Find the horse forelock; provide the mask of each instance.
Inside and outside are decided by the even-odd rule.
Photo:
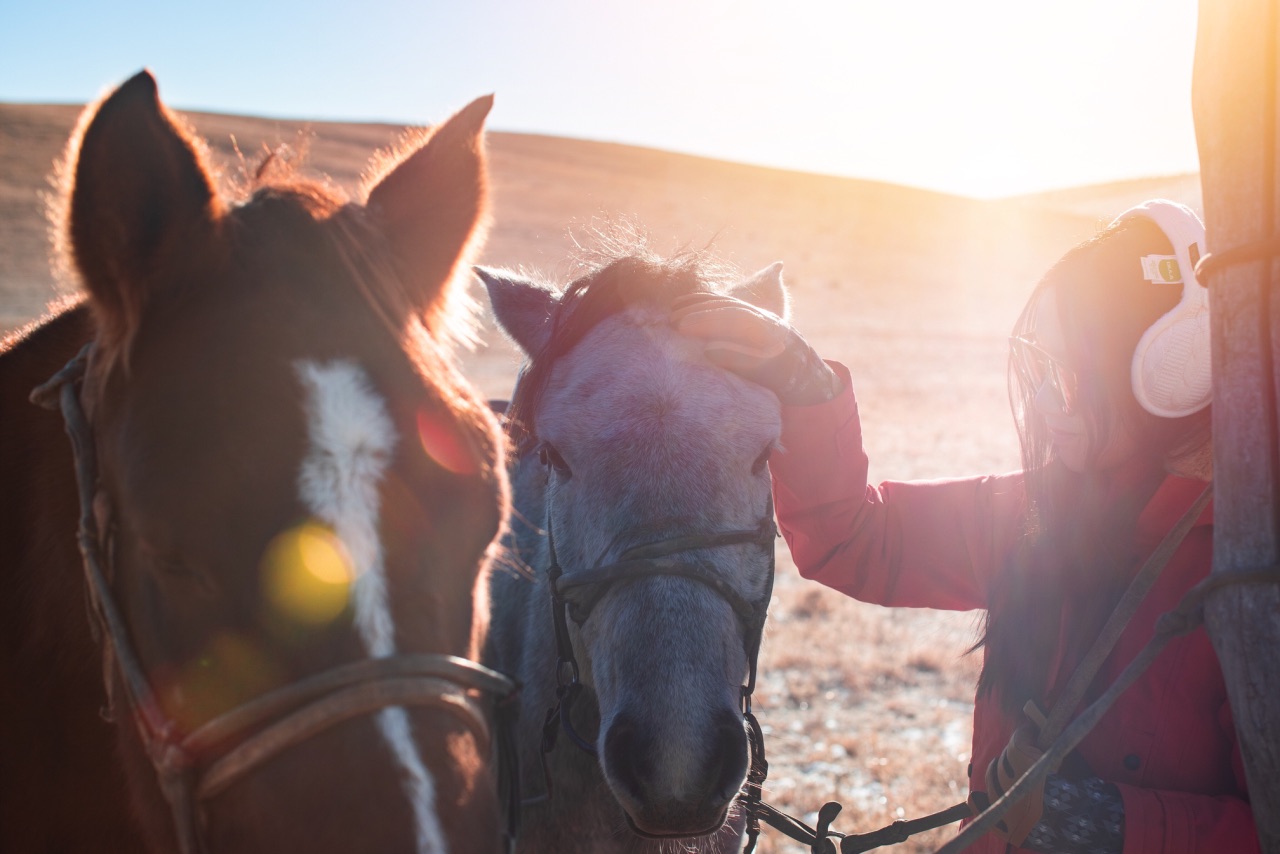
[[[771,393],[707,362],[699,343],[672,329],[664,302],[639,300],[602,316],[553,362],[539,396],[527,398],[537,409],[540,441],[550,442],[571,464],[580,490],[590,485],[592,496],[574,515],[588,510],[593,522],[583,528],[584,541],[572,546],[574,563],[589,566],[613,558],[628,547],[653,540],[655,532],[669,535],[750,526],[764,510],[757,468],[752,464],[775,443],[781,426],[778,403]]]
[[[461,271],[443,286],[443,297],[424,310],[416,306],[411,290],[396,271],[388,241],[360,204],[353,203],[345,191],[326,176],[310,174],[302,169],[306,156],[305,145],[283,145],[266,152],[254,166],[241,155],[237,176],[218,176],[221,222],[229,233],[253,232],[253,228],[236,228],[238,222],[253,221],[265,207],[285,223],[287,238],[300,241],[315,240],[323,232],[369,306],[397,340],[421,362],[423,376],[438,373],[433,363],[440,360],[454,366],[457,347],[474,347],[478,340],[479,311]],[[49,179],[55,190],[46,198],[46,214],[52,247],[51,259],[56,277],[70,286],[78,279],[67,226],[82,129],[75,134]],[[109,372],[119,365],[127,372],[133,335],[99,336],[98,365]],[[211,160],[207,144],[177,113],[169,116],[182,129],[186,141],[205,163]],[[308,231],[309,223],[323,223],[327,229]],[[207,269],[213,265],[203,260],[194,266]],[[91,119],[93,110],[86,110],[81,123]],[[140,316],[148,307],[140,304],[135,312]],[[157,277],[179,272],[158,270]],[[460,271],[470,267],[460,262]]]
[[[602,506],[617,507],[617,528],[656,524],[659,517],[685,516],[685,524],[724,526],[723,512],[740,523],[764,509],[751,502],[739,503],[738,498],[758,493],[749,482],[750,464],[772,445],[780,429],[778,406],[771,394],[706,362],[696,344],[668,327],[665,310],[634,306],[624,314],[602,322],[571,357],[562,360],[540,406],[544,438],[593,469],[589,479],[611,493],[595,496]]]
[[[691,250],[663,259],[641,245],[633,243],[623,248],[621,244],[613,246],[603,260],[568,286],[560,299],[551,322],[551,334],[542,352],[529,354],[529,361],[521,376],[508,412],[507,423],[514,448],[527,450],[530,440],[537,434],[536,411],[544,394],[553,366],[604,320],[632,306],[647,305],[666,310],[680,296],[703,291],[722,292],[730,282],[730,271],[720,265],[709,252]]]

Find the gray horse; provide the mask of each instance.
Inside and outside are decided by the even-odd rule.
[[[739,848],[745,819],[733,806],[750,762],[740,700],[754,663],[772,582],[772,516],[766,462],[781,433],[780,404],[771,393],[707,362],[700,343],[675,333],[668,318],[673,299],[694,292],[725,292],[784,317],[788,311],[779,263],[737,283],[717,273],[696,253],[665,260],[635,252],[614,257],[572,283],[564,292],[508,272],[479,269],[500,325],[528,356],[509,414],[516,451],[513,466],[514,514],[508,547],[527,571],[495,573],[487,663],[523,681],[519,741],[524,795],[520,849],[541,852],[728,852]],[[544,758],[544,738],[556,743]]]

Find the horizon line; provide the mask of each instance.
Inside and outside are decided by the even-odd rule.
[[[881,185],[981,202],[1013,201],[1024,198],[1143,182],[1189,178],[1200,174],[1200,170],[1132,175],[1066,185],[1051,185],[999,195],[976,195],[943,188],[857,174],[805,169],[773,163],[741,159],[730,156],[622,140],[583,136],[538,129],[509,129],[490,127],[485,132],[616,146],[795,174]],[[250,111],[232,111],[224,108],[179,106],[166,102],[166,107],[179,113],[207,115],[267,122],[274,121],[302,124],[318,124],[348,126],[382,126],[407,129],[432,127],[432,124],[376,117],[364,118],[343,118],[259,113]],[[83,109],[99,101],[55,101],[0,97],[0,106],[54,107]]]

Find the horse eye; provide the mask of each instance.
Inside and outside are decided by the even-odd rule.
[[[752,474],[761,474],[765,469],[769,460],[772,450],[772,445],[764,450],[754,462],[752,466]]]
[[[542,464],[551,466],[564,477],[569,477],[572,473],[567,463],[557,449],[549,443],[544,442],[539,447],[539,458]]]
[[[213,586],[207,576],[180,558],[175,556],[153,557],[153,565],[162,576],[187,584],[193,585],[202,592],[213,593]]]

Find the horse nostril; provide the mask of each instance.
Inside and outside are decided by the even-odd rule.
[[[641,802],[645,801],[646,786],[644,781],[653,779],[655,758],[652,739],[624,715],[619,715],[611,724],[605,736],[604,760],[615,783],[621,786],[629,796]]]
[[[735,715],[724,715],[717,722],[714,740],[714,758],[710,766],[716,770],[709,790],[709,799],[726,803],[736,796],[746,776],[748,759],[746,734],[741,718]]]

